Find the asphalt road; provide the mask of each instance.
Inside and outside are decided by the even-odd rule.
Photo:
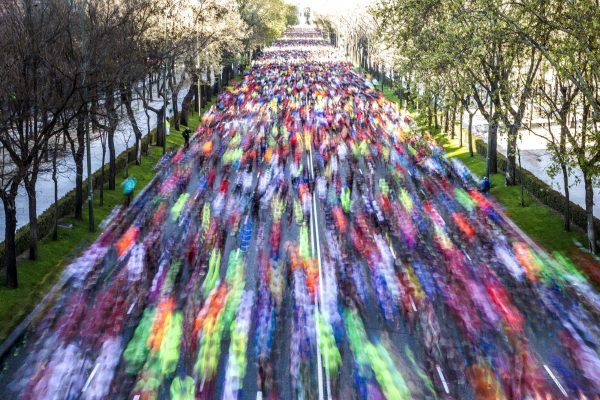
[[[385,100],[365,76],[336,59],[314,60],[303,54],[290,62],[256,64],[241,85],[225,93],[186,149],[170,154],[157,166],[157,177],[128,209],[119,210],[106,225],[102,236],[67,269],[68,282],[40,320],[35,322],[1,365],[0,398],[63,399],[95,398],[354,399],[480,399],[570,398],[599,395],[599,294],[564,260],[560,261],[539,250],[513,226],[497,205],[477,191],[476,183],[459,165],[449,162],[435,143],[417,132],[411,119]],[[299,30],[286,43],[305,36],[303,43],[310,43],[315,34]]]

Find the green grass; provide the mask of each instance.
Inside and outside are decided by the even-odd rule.
[[[399,98],[394,92],[393,88],[387,85],[384,85],[383,94],[385,98],[396,103],[400,103],[400,99]],[[380,85],[379,88],[381,88]]]
[[[528,193],[524,191],[524,208],[521,204],[521,186],[505,186],[504,174],[499,173],[490,175],[493,184],[491,195],[504,209],[509,218],[543,248],[549,251],[557,251],[568,254],[578,249],[574,242],[586,243],[585,233],[574,227],[570,232],[565,231],[563,219],[561,215],[538,201]],[[445,135],[438,133],[436,137],[447,153],[446,158],[455,158],[461,161],[475,174],[482,178],[485,174],[485,158],[475,153],[471,158],[466,146],[461,147]]]
[[[490,189],[492,197],[503,207],[506,214],[512,221],[542,247],[549,251],[558,251],[566,254],[581,253],[575,242],[588,243],[583,231],[574,226],[570,232],[565,231],[563,217],[558,213],[538,201],[525,191],[524,196],[525,208],[521,204],[521,186],[505,186],[504,174],[494,174],[490,176],[494,186]],[[471,158],[469,154],[467,140],[464,136],[463,147],[459,145],[440,132],[440,129],[424,128],[428,125],[425,116],[414,113],[417,118],[417,122],[422,130],[428,130],[444,147],[447,158],[456,158],[461,161],[475,174],[481,177],[485,175],[485,158],[476,153]],[[398,103],[398,97],[392,92],[391,88],[384,88],[383,94],[388,100]]]
[[[19,289],[8,289],[0,284],[0,341],[5,339],[8,335],[45,295],[57,280],[65,266],[86,247],[94,241],[102,231],[98,227],[95,232],[88,232],[88,209],[84,207],[83,220],[77,220],[73,218],[65,218],[61,221],[73,224],[72,228],[59,228],[59,240],[53,241],[50,236],[39,241],[39,256],[37,261],[32,261],[22,256],[18,258],[18,268]],[[104,206],[99,206],[99,190],[94,191],[94,217],[96,228],[102,220],[108,216],[115,206],[123,204],[125,200],[120,186],[125,178],[125,170],[118,171],[117,180],[117,187],[116,191],[104,190]],[[143,156],[141,165],[129,164],[129,175],[137,179],[136,194],[154,177],[153,167],[162,155],[162,147],[149,146],[149,155]],[[171,133],[167,138],[167,144],[169,148],[183,146],[184,140],[180,131],[176,131],[172,126]],[[198,124],[198,114],[190,114],[189,125],[193,132]],[[0,282],[4,282],[4,274],[0,272]],[[207,109],[212,103],[211,101],[203,110]]]

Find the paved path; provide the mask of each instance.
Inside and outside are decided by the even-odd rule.
[[[536,135],[527,130],[521,131],[521,138],[518,144],[521,149],[521,161],[523,168],[529,171],[558,191],[562,194],[564,185],[563,186],[562,174],[552,178],[547,172],[552,163],[552,158],[547,149],[547,141],[537,135],[548,135],[547,130],[543,128],[534,128]],[[573,168],[571,173],[570,182],[571,180],[570,195],[571,201],[585,209],[585,191],[582,174],[580,168]],[[488,124],[484,117],[477,113],[473,122],[475,135],[487,142],[487,134]],[[600,186],[594,190],[594,197],[595,201],[594,210],[594,215],[600,218]],[[501,154],[506,155],[506,135],[500,135],[498,143],[498,149]],[[463,116],[463,129],[468,129],[468,113]],[[554,127],[555,131],[555,135],[558,135],[558,127]]]
[[[276,43],[277,48],[253,67],[241,84],[220,96],[217,108],[208,113],[188,149],[177,151],[160,162],[157,176],[127,209],[116,214],[99,239],[65,270],[66,284],[42,319],[34,324],[0,367],[0,398],[59,399],[65,398],[198,399],[455,399],[594,398],[600,394],[600,296],[566,260],[552,259],[515,228],[494,202],[479,193],[466,167],[448,159],[432,139],[416,135],[416,126],[378,91],[309,29],[293,29]],[[290,50],[301,44],[310,50]]]

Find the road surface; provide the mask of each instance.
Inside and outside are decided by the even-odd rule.
[[[310,29],[292,29],[251,69],[242,82],[223,94],[204,119],[189,147],[168,155],[158,164],[156,177],[127,209],[116,211],[100,238],[66,269],[67,283],[47,310],[5,359],[0,374],[0,397],[36,399],[462,399],[595,398],[600,395],[599,325],[600,297],[564,257],[547,255],[516,229],[494,202],[478,192],[469,172],[456,161],[449,162],[434,141],[417,133],[413,121],[384,99],[365,75],[356,71]],[[294,49],[300,40],[306,50]]]

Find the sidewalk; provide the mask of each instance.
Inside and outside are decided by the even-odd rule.
[[[537,177],[550,185],[562,194],[564,192],[563,188],[562,175],[551,178],[546,171],[551,164],[551,156],[547,150],[546,141],[527,130],[522,130],[520,139],[517,144],[521,150],[521,162],[523,169],[528,170]],[[582,173],[578,167],[572,170],[570,178],[571,185],[570,190],[570,200],[585,209],[585,192]],[[473,135],[487,142],[487,135],[488,123],[482,115],[477,113],[473,120]],[[600,217],[600,187],[594,191],[594,216]],[[506,135],[498,135],[498,150],[501,154],[506,155]],[[462,124],[465,131],[468,129],[468,114],[464,113]],[[543,134],[543,128],[536,128],[536,133]],[[580,183],[575,183],[578,177]]]
[[[38,216],[53,205],[54,199],[54,184],[51,171],[40,173],[36,184],[37,198],[37,212]],[[69,150],[67,155],[59,161],[58,198],[62,197],[71,190],[75,188],[76,177],[74,161]],[[129,145],[131,149],[135,144],[135,137],[131,123],[124,112],[115,135],[115,153],[117,157],[126,150],[126,139],[130,134]],[[16,200],[17,212],[17,229],[29,223],[27,193],[21,184]],[[137,101],[132,104],[137,122],[143,136],[147,136],[147,118],[141,101]],[[97,139],[91,143],[91,157],[93,173],[102,167],[102,150],[101,141]],[[0,241],[4,241],[5,230],[4,207],[0,202]],[[156,114],[150,111],[150,131],[156,127]],[[149,103],[154,107],[162,106],[162,100],[156,100]],[[178,99],[180,105],[186,93],[185,89],[181,90]],[[84,168],[83,179],[87,179],[87,170],[85,166],[86,155],[84,155]],[[109,163],[107,148],[105,166]],[[159,97],[155,93],[155,98]]]

